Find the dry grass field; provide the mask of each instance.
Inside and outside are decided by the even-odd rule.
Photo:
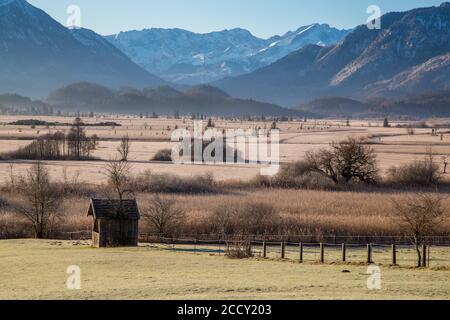
[[[302,264],[272,260],[264,261],[258,259],[240,260],[232,260],[216,254],[168,251],[163,248],[145,246],[140,248],[92,249],[89,245],[72,242],[38,241],[31,240],[16,240],[0,242],[0,266],[2,273],[0,280],[0,299],[262,299],[445,299],[449,299],[450,285],[450,275],[448,271],[415,269],[381,266],[381,290],[370,290],[366,287],[369,276],[367,265],[319,265],[315,263],[306,263]],[[67,268],[73,264],[81,268],[81,290],[70,291],[66,288]]]
[[[209,230],[216,209],[232,205],[237,206],[242,206],[249,202],[274,206],[274,216],[270,224],[277,234],[311,235],[318,239],[322,236],[332,235],[345,236],[355,240],[357,236],[371,236],[376,238],[380,236],[397,236],[401,234],[401,230],[393,217],[393,199],[399,200],[406,195],[401,193],[349,192],[340,192],[309,190],[273,190],[240,191],[228,194],[204,195],[174,195],[168,196],[176,202],[177,206],[185,211],[186,215],[182,225],[178,227],[179,233],[187,235],[203,234]],[[87,209],[89,205],[89,197],[70,197],[62,201],[61,214],[58,221],[58,230],[65,232],[89,231],[91,227],[91,218],[87,217]],[[0,232],[13,235],[18,230],[29,230],[26,220],[13,211],[3,210],[0,215]],[[138,199],[139,205],[143,208],[148,205],[150,194],[139,194]],[[143,218],[140,229],[142,233],[151,233],[155,232]],[[440,226],[440,232],[447,234],[450,229],[450,220]],[[446,210],[450,210],[450,200],[448,197],[444,203]]]
[[[278,216],[303,227],[305,232],[315,232],[319,234],[324,230],[331,230],[335,233],[354,234],[396,234],[400,231],[393,223],[390,215],[392,211],[392,199],[399,199],[404,193],[375,189],[354,191],[276,190],[237,190],[227,194],[210,195],[174,196],[177,202],[187,213],[188,228],[199,232],[215,208],[231,203],[238,204],[250,201],[273,205]],[[45,165],[54,180],[71,179],[78,176],[78,181],[96,185],[106,182],[105,170],[106,162],[117,157],[117,148],[123,135],[129,135],[132,140],[130,157],[131,173],[136,176],[149,170],[153,173],[166,173],[186,177],[209,173],[219,182],[250,181],[260,173],[260,166],[255,164],[233,165],[180,165],[169,163],[148,161],[160,150],[171,147],[170,134],[175,127],[192,129],[193,124],[191,119],[142,119],[135,117],[119,116],[82,119],[86,123],[115,122],[122,125],[114,127],[86,127],[87,135],[97,134],[101,141],[93,155],[100,161],[45,161]],[[450,133],[445,129],[439,129],[443,136],[431,136],[431,128],[415,129],[415,135],[409,135],[406,129],[396,127],[407,123],[391,123],[392,128],[382,128],[382,121],[351,121],[349,126],[343,121],[320,121],[310,120],[306,122],[278,122],[281,132],[280,156],[283,163],[291,163],[302,159],[307,151],[325,147],[333,141],[339,141],[351,136],[366,137],[376,152],[379,166],[384,173],[393,166],[422,159],[431,146],[437,162],[441,165],[442,157],[450,157]],[[37,136],[58,130],[68,131],[70,127],[36,127],[8,125],[13,121],[31,119],[43,120],[48,122],[71,123],[74,118],[29,116],[0,116],[0,153],[12,151],[28,144]],[[85,230],[89,225],[84,215],[89,198],[65,200],[64,216],[61,222],[64,230]],[[0,183],[8,182],[12,171],[16,176],[23,175],[33,162],[29,161],[0,161]],[[270,126],[271,122],[226,121],[214,120],[218,129],[239,128],[245,129]],[[18,218],[11,212],[5,211],[0,216],[4,229],[17,223]],[[442,126],[449,122],[442,119],[428,122],[428,126],[438,125]],[[144,203],[148,195],[139,195],[140,202]]]
[[[310,234],[325,232],[341,235],[363,235],[368,234],[377,235],[395,235],[401,233],[392,216],[394,198],[400,200],[404,195],[400,193],[338,192],[310,190],[260,190],[262,191],[242,192],[238,194],[201,196],[203,195],[187,196],[180,195],[173,197],[187,210],[188,220],[194,226],[208,220],[215,208],[229,204],[235,204],[242,205],[250,200],[256,203],[273,205],[276,213],[280,216],[279,222],[286,221],[292,225],[298,225],[303,227],[303,232]],[[450,229],[450,221],[441,226],[443,231]],[[446,210],[450,210],[450,199],[445,199]],[[141,196],[140,202],[145,203],[146,196]]]
[[[87,135],[97,134],[101,141],[93,156],[102,161],[96,162],[45,162],[56,178],[61,175],[63,167],[70,176],[78,172],[82,181],[96,183],[102,180],[101,169],[104,165],[103,161],[115,159],[120,138],[127,134],[132,141],[130,160],[133,165],[133,172],[137,174],[149,169],[155,172],[168,172],[181,175],[192,175],[208,172],[212,173],[217,180],[241,179],[246,180],[253,178],[260,171],[257,165],[231,166],[187,166],[148,162],[159,150],[169,148],[173,145],[170,141],[171,134],[175,127],[193,129],[192,119],[144,119],[123,116],[105,117],[82,119],[86,123],[115,122],[122,125],[115,127],[86,127]],[[352,121],[349,128],[344,121],[320,121],[310,120],[306,123],[296,122],[281,122],[277,124],[281,131],[280,161],[284,163],[292,162],[302,159],[307,151],[324,147],[333,141],[340,141],[350,136],[367,137],[377,152],[379,165],[383,172],[393,166],[421,159],[430,147],[440,163],[442,157],[450,157],[450,134],[447,129],[440,129],[444,136],[431,136],[431,128],[415,129],[415,135],[408,135],[406,128],[397,128],[398,124],[406,125],[406,123],[391,123],[392,128],[382,128],[382,122],[370,121]],[[69,127],[48,127],[13,126],[7,124],[17,120],[34,119],[52,122],[71,123],[74,118],[32,116],[0,116],[0,153],[13,151],[30,143],[33,138],[59,130],[68,132]],[[249,129],[257,127],[269,128],[272,122],[224,121],[215,119],[215,124],[218,129]],[[0,180],[8,176],[10,171],[10,163],[0,162]],[[14,169],[23,172],[30,166],[28,162],[17,162]],[[439,123],[430,120],[428,126],[447,124],[444,118]]]

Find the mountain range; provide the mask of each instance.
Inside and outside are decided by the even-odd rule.
[[[319,117],[332,118],[359,118],[406,117],[412,119],[423,119],[437,117],[450,117],[450,89],[437,92],[407,95],[400,98],[374,98],[363,102],[357,100],[341,97],[326,97],[317,99],[301,105],[294,109],[307,113],[312,113]]]
[[[95,112],[99,113],[132,114],[150,115],[154,113],[161,115],[181,115],[202,114],[206,116],[225,116],[229,117],[262,116],[282,117],[335,118],[377,118],[381,117],[419,119],[435,117],[450,117],[450,90],[406,96],[401,98],[374,98],[367,101],[359,101],[343,97],[324,97],[300,105],[293,109],[287,109],[271,104],[254,101],[233,98],[219,89],[206,85],[200,85],[183,92],[168,86],[138,90],[130,88],[112,89],[92,83],[83,82],[74,84],[54,90],[45,100],[33,100],[27,97],[15,94],[0,94],[0,114],[37,114],[46,115],[53,114],[59,111],[72,113],[77,112],[86,113]]]
[[[347,30],[339,30],[326,24],[312,24],[287,33],[281,36],[275,36],[268,39],[262,39],[254,36],[247,30],[239,28],[203,34],[194,33],[186,30],[178,29],[147,29],[139,31],[129,31],[105,37],[105,38],[127,55],[136,63],[147,70],[170,82],[192,85],[214,81],[229,76],[235,76],[251,72],[257,69],[268,65],[309,44],[316,44],[322,46],[334,45],[342,40],[351,31]]]
[[[218,81],[212,83],[235,97],[250,98],[290,106],[325,96],[342,96],[359,99],[380,96],[398,97],[402,95],[430,91],[450,89],[450,66],[449,62],[450,46],[450,3],[446,2],[437,7],[420,8],[404,12],[387,13],[381,17],[382,26],[380,30],[371,30],[365,25],[359,26],[347,35],[343,41],[333,46],[324,47],[316,45],[309,45],[283,58],[268,66],[259,69],[251,73]]]
[[[91,81],[114,87],[127,86],[145,87],[165,85],[165,81],[151,74],[134,63],[123,53],[113,46],[101,36],[92,31],[85,29],[68,29],[53,19],[43,11],[31,5],[26,0],[0,0],[0,91],[20,93],[36,97],[46,96],[49,92],[63,85],[79,81]]]
[[[60,24],[43,11],[22,0],[0,0],[0,93],[28,95],[32,105],[47,105],[101,112],[156,112],[161,114],[198,112],[206,114],[231,115],[251,114],[256,115],[318,114],[322,116],[353,116],[363,114],[378,114],[443,115],[449,100],[444,95],[450,95],[450,2],[438,6],[388,13],[381,17],[382,26],[381,30],[369,30],[365,24],[350,30],[339,30],[324,24],[312,24],[280,36],[263,39],[254,36],[248,31],[240,28],[205,34],[198,34],[179,29],[151,29],[123,32],[113,36],[102,36],[88,29],[69,29]],[[1,110],[9,110],[11,101],[17,101],[17,96],[7,94]],[[415,103],[414,98],[427,103]]]
[[[305,116],[311,113],[283,108],[273,104],[259,102],[246,99],[235,99],[219,89],[205,85],[195,86],[184,92],[175,89],[169,86],[164,86],[157,88],[147,88],[140,90],[129,88],[123,88],[119,90],[114,90],[92,83],[81,82],[73,84],[56,90],[49,95],[45,102],[56,110],[88,112],[93,111],[103,113],[122,113],[137,114],[144,113],[164,115],[172,115],[176,113],[183,115],[198,113],[207,116],[216,116],[239,117],[247,115],[256,116]]]

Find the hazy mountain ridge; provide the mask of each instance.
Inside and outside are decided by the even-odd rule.
[[[236,99],[216,88],[209,86],[196,86],[185,92],[178,91],[170,87],[166,86],[155,89],[145,89],[141,90],[129,88],[129,89],[114,90],[95,84],[85,83],[76,83],[59,89],[50,94],[46,102],[56,109],[86,112],[95,111],[93,112],[108,113],[150,114],[154,112],[160,115],[172,115],[176,113],[183,115],[189,115],[193,113],[198,113],[208,116],[243,116],[247,115],[258,116],[264,115],[269,116],[282,116],[295,115],[302,116],[307,113],[299,111],[285,109],[273,104],[263,103],[251,100]]]
[[[421,118],[444,117],[450,117],[450,90],[410,95],[401,98],[383,99],[377,102],[371,102],[372,106],[368,112],[376,113],[380,115],[404,115],[412,117]]]
[[[41,97],[64,84],[68,84],[78,81],[92,81],[115,87],[126,85],[140,87],[165,84],[164,81],[154,76],[135,64],[125,55],[94,32],[86,29],[70,30],[61,25],[43,11],[31,5],[24,0],[1,0],[0,5],[0,70],[0,92],[15,92],[36,97]]]
[[[450,117],[450,90],[445,90],[436,92],[429,92],[421,94],[413,94],[398,98],[374,98],[366,101],[362,101],[341,97],[327,97],[314,100],[296,107],[297,110],[308,112],[319,115],[322,117],[339,118],[363,118],[384,117],[388,116],[395,117],[425,118],[438,117]]]
[[[174,115],[177,111],[181,115],[189,115],[193,113],[201,113],[207,116],[276,116],[289,116],[323,118],[360,118],[405,117],[420,119],[434,117],[450,117],[450,90],[424,93],[419,95],[410,95],[399,98],[375,98],[364,101],[335,96],[320,98],[301,105],[292,110],[285,109],[275,105],[249,100],[236,99],[217,88],[209,86],[196,86],[184,92],[179,91],[169,86],[142,89],[126,88],[115,90],[96,84],[83,82],[70,85],[56,90],[44,101],[34,100],[27,97],[15,94],[0,94],[0,113],[18,112],[47,115],[49,111],[55,113],[59,110],[66,112],[81,112],[141,114],[146,114],[150,115],[154,112],[160,115]]]
[[[296,108],[296,109],[304,111],[318,114],[325,117],[331,117],[344,118],[353,117],[367,112],[372,106],[369,104],[365,103],[355,100],[342,97],[324,97],[311,101]]]

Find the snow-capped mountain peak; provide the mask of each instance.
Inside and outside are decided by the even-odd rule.
[[[225,30],[202,34],[195,33],[181,29],[162,29],[156,28],[125,32],[105,38],[126,54],[136,63],[167,80],[187,84],[195,84],[209,82],[229,76],[234,76],[250,72],[274,62],[288,54],[299,49],[308,44],[332,45],[342,40],[349,31],[345,30],[338,30],[327,25],[314,24],[302,27],[295,31],[266,39],[262,39],[252,35],[250,31],[240,28]]]

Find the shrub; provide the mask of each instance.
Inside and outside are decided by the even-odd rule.
[[[80,172],[76,170],[72,176],[68,175],[66,166],[62,171],[62,180],[55,182],[58,194],[61,198],[68,197],[72,197],[76,196],[81,197],[92,197],[99,193],[99,187],[95,185],[86,183],[80,180]]]
[[[244,236],[249,235],[269,233],[272,228],[272,225],[276,220],[274,207],[269,204],[260,203],[249,201],[251,202],[238,203],[228,204],[230,203],[225,203],[215,208],[210,218],[211,230],[216,233],[221,234],[240,234]]]
[[[185,218],[185,214],[183,210],[177,206],[176,202],[173,198],[162,197],[158,195],[155,195],[147,201],[143,207],[142,211],[144,220],[148,221],[153,231],[159,234],[167,236],[172,232],[183,222]]]
[[[274,177],[259,176],[252,180],[252,184],[261,187],[270,187],[294,189],[332,189],[335,185],[332,180],[320,173],[313,171],[310,164],[306,161],[299,161],[299,162],[283,165],[278,174]]]
[[[208,174],[199,175],[191,177],[180,177],[175,175],[163,173],[153,173],[148,170],[133,179],[132,186],[133,191],[138,192],[163,193],[194,194],[200,194],[217,193],[218,189],[212,175]]]
[[[280,171],[274,179],[273,184],[278,187],[287,188],[301,188],[306,187],[303,182],[303,178],[310,173],[311,167],[308,162],[304,161],[294,163],[285,165],[281,167]]]
[[[417,186],[426,187],[438,185],[441,180],[441,175],[439,165],[435,162],[432,154],[428,154],[422,162],[417,160],[412,163],[390,168],[388,172],[388,181],[393,184],[396,184],[404,186]]]
[[[334,183],[328,178],[319,173],[315,172],[310,172],[305,174],[298,179],[298,185],[306,189],[321,190],[328,190],[332,189],[336,187]]]
[[[266,176],[261,175],[257,175],[257,176],[250,180],[248,184],[251,186],[258,187],[270,188],[275,186],[274,183],[274,178]],[[242,185],[242,183],[238,182],[234,183],[237,185]]]
[[[32,236],[30,225],[28,221],[24,218],[16,213],[8,212],[0,212],[0,239],[28,238]]]
[[[312,168],[311,164],[309,162],[305,161],[299,161],[294,163],[283,166],[282,166],[278,175],[279,177],[287,179],[291,177],[299,177],[311,172]]]
[[[234,259],[244,259],[253,257],[253,254],[250,241],[246,239],[238,239],[240,240],[235,240],[230,243],[227,244],[226,255],[228,257]]]
[[[158,151],[152,159],[152,161],[158,161],[167,162],[171,162],[172,160],[172,151],[169,149],[165,149]]]

